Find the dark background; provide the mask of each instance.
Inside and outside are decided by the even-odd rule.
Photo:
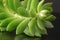
[[[56,16],[56,20],[52,22],[54,26],[54,29],[49,29],[48,32],[48,38],[45,40],[60,40],[60,0],[47,0],[44,2],[53,2],[53,10],[52,14]]]

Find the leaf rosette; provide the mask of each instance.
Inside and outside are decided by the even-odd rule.
[[[53,21],[57,18],[55,16],[51,14],[53,10],[52,9],[52,3],[51,2],[45,3],[44,4],[44,0],[41,0],[39,3],[39,0],[26,0],[22,1],[18,0],[0,0],[0,31],[6,31],[13,32],[11,31],[16,30],[16,34],[18,34],[16,35],[24,33],[29,36],[36,36],[41,37],[42,34],[47,34],[47,32],[46,28],[53,28],[54,27],[51,22],[52,21]]]

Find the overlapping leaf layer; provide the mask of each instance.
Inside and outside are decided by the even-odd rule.
[[[53,26],[51,22],[52,21],[54,21],[56,17],[55,16],[51,14],[52,10],[52,3],[47,2],[49,3],[44,3],[44,0],[41,0],[39,3],[39,0],[22,0],[24,1],[16,0],[0,0],[0,31],[6,31],[13,32],[11,31],[16,30],[16,34],[18,34],[16,35],[24,33],[29,36],[36,36],[41,37],[42,34],[47,34],[47,32],[46,28],[53,28]]]

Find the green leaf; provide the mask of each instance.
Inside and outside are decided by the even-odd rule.
[[[27,26],[24,31],[25,34],[29,36],[33,36],[29,30],[29,27]],[[28,31],[27,32],[27,30],[28,30]]]
[[[53,28],[54,27],[52,23],[49,21],[45,21],[45,25],[47,26],[44,27],[49,28]]]
[[[41,10],[39,14],[38,12],[38,17],[39,15],[40,19],[44,19],[51,15],[51,13],[47,10]]]
[[[49,21],[53,21],[57,18],[53,15],[51,15],[45,18],[45,19]]]
[[[13,9],[14,11],[13,0],[5,0],[6,7],[10,10],[12,10]]]
[[[44,22],[45,23],[43,20],[39,19],[37,19],[37,24],[39,28],[40,29],[42,34],[47,34],[47,30],[46,30],[45,26]]]
[[[38,0],[32,0],[31,3],[29,13],[31,17],[35,17],[36,16],[37,8]]]
[[[25,29],[30,19],[28,18],[25,19],[18,25],[16,30],[16,34],[20,34],[23,33],[23,32]]]
[[[32,35],[34,36],[35,31],[36,19],[37,18],[32,18],[32,20],[28,23],[29,31],[31,34]]]
[[[3,5],[2,0],[0,0],[0,12],[3,12]]]
[[[17,8],[20,7],[20,0],[13,0],[13,5],[15,10],[17,11]]]
[[[37,8],[38,13],[39,13],[43,5],[44,1],[45,0],[41,0],[38,5]]]
[[[15,11],[16,12],[18,7],[20,7],[20,5],[19,0],[5,0],[5,2],[6,6],[4,7],[6,7],[11,11]]]
[[[7,26],[6,30],[10,32],[16,29],[19,24],[23,19],[16,19],[12,21],[7,25]]]
[[[29,17],[30,16],[28,11],[24,10],[26,9],[22,7],[19,7],[17,10],[17,14],[25,17]]]
[[[28,0],[27,6],[26,10],[30,10],[31,2],[33,0]]]
[[[53,11],[52,8],[52,3],[46,3],[42,6],[41,10],[47,10],[51,12]]]
[[[1,31],[6,31],[6,27],[0,27],[0,31],[3,32]]]
[[[25,1],[21,1],[21,5],[25,8],[27,7],[28,0],[23,0]]]
[[[0,24],[1,22],[3,20],[0,20]]]
[[[40,37],[41,37],[41,30],[37,27],[39,26],[35,26],[35,36]]]
[[[0,20],[2,20],[6,18],[10,17],[12,16],[7,13],[3,12],[1,13],[0,14]]]
[[[33,10],[35,13],[37,10],[38,0],[33,0],[31,1],[30,10]]]
[[[1,22],[0,27],[7,27],[7,26],[11,21],[15,19],[14,17],[9,17],[11,18],[7,18],[2,21]]]
[[[31,10],[29,11],[30,17],[36,17],[36,12],[34,10]]]

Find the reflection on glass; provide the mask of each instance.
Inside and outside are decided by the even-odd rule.
[[[15,33],[11,34],[13,33],[1,32],[0,32],[0,40],[40,40],[40,38],[33,37],[29,37],[25,35],[21,34],[23,35],[19,35],[17,36],[13,34]]]
[[[0,40],[14,40],[14,39],[13,35],[3,32],[0,32]]]
[[[15,37],[15,40],[42,40],[39,38],[33,37],[29,37],[25,35],[19,35]]]

